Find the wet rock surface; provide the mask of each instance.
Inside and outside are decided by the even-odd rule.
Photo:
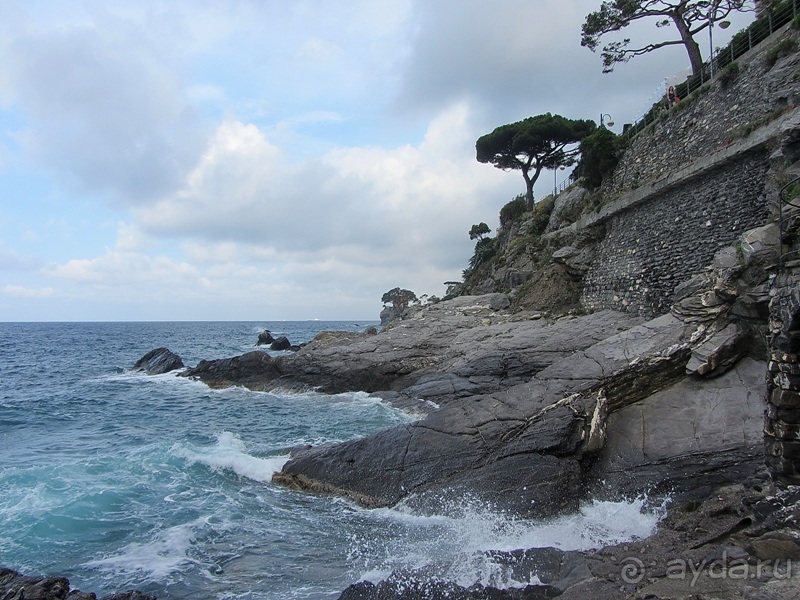
[[[163,374],[175,370],[184,368],[184,364],[181,357],[166,348],[162,347],[153,350],[149,352],[136,362],[133,368],[134,371],[143,371],[150,375],[154,375]]]
[[[537,372],[557,360],[641,322],[641,318],[612,311],[603,311],[582,317],[551,322],[538,313],[508,311],[508,297],[504,294],[491,294],[484,296],[465,296],[431,306],[389,326],[377,335],[373,332],[323,332],[293,355],[266,359],[250,353],[237,358],[204,361],[181,375],[201,380],[213,387],[240,385],[256,390],[304,386],[330,393],[350,391],[391,392],[398,402],[415,403],[418,413],[431,410],[428,401],[443,404],[455,399],[499,391],[527,381]],[[242,362],[252,363],[252,369],[244,368]]]
[[[0,567],[0,599],[8,600],[97,600],[96,594],[70,589],[70,584],[68,579],[64,577],[49,577],[27,576],[11,569]],[[133,590],[103,596],[100,600],[156,600],[155,596],[143,594],[139,591]]]
[[[593,481],[612,479],[619,489],[641,490],[658,482],[691,490],[724,482],[753,471],[760,462],[765,363],[748,359],[726,375],[711,379],[685,378],[685,368],[692,355],[691,333],[680,319],[669,314],[615,334],[558,359],[536,372],[529,381],[492,394],[476,394],[463,401],[451,400],[418,421],[388,429],[362,439],[296,451],[274,480],[290,487],[343,495],[369,507],[392,505],[401,500],[425,509],[434,506],[442,494],[474,496],[497,507],[529,517],[540,517],[575,509]],[[597,325],[587,316],[567,322],[577,329],[584,323]]]

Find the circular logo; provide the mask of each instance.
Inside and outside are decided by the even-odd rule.
[[[644,563],[639,559],[635,557],[626,557],[621,564],[621,577],[623,581],[629,584],[635,584],[641,582],[645,575]]]

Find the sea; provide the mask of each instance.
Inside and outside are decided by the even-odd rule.
[[[0,565],[28,574],[68,576],[72,587],[102,595],[134,588],[163,599],[335,599],[350,584],[364,580],[377,582],[397,570],[430,568],[443,579],[465,585],[523,586],[538,582],[536,573],[520,573],[495,560],[494,551],[547,546],[569,549],[589,549],[650,535],[664,511],[658,504],[640,497],[614,502],[588,501],[577,513],[539,522],[515,518],[469,499],[449,504],[440,514],[420,514],[405,506],[367,510],[341,498],[286,489],[271,482],[272,473],[282,468],[292,447],[352,440],[415,418],[363,392],[329,395],[309,390],[266,393],[237,388],[216,390],[173,373],[151,376],[130,369],[150,349],[164,346],[181,356],[188,366],[201,360],[234,356],[254,349],[258,334],[266,329],[298,345],[324,330],[361,331],[375,322],[178,322],[0,323]]]

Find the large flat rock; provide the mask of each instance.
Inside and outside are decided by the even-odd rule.
[[[399,426],[359,440],[309,449],[297,453],[274,479],[292,487],[344,494],[368,506],[389,505],[413,495],[412,502],[435,505],[437,496],[461,493],[480,498],[499,507],[529,516],[549,514],[576,507],[584,481],[582,459],[603,447],[606,413],[610,407],[621,407],[645,398],[685,377],[685,365],[691,353],[682,321],[668,315],[612,334],[582,349],[578,349],[538,371],[530,381],[490,394],[483,394],[450,403],[414,423]],[[598,318],[608,319],[607,314],[548,326],[560,337],[566,324],[575,339],[591,340],[598,336]],[[580,324],[586,324],[591,334],[580,336]],[[560,341],[551,346],[545,341],[542,348],[563,347]]]
[[[466,296],[434,305],[393,323],[379,334],[355,333],[323,334],[293,355],[271,358],[265,353],[249,353],[240,357],[207,361],[181,374],[217,387],[240,385],[257,390],[304,386],[330,393],[350,391],[383,392],[401,392],[404,398],[417,400],[417,410],[427,410],[427,401],[443,404],[455,399],[496,392],[529,381],[533,375],[561,359],[642,322],[638,317],[612,311],[604,311],[580,317],[552,322],[535,313],[512,313],[492,307],[505,306],[502,293],[483,296]]]
[[[607,442],[597,463],[597,476],[618,489],[640,490],[657,483],[664,489],[679,489],[688,486],[698,487],[704,480],[712,484],[715,475],[721,478],[731,477],[730,469],[743,469],[746,475],[763,462],[763,434],[766,391],[765,363],[745,357],[732,369],[713,379],[689,377],[662,391],[612,413],[607,420]]]

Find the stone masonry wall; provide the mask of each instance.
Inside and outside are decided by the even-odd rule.
[[[768,66],[766,55],[778,41],[789,38],[800,42],[800,33],[787,26],[748,54],[738,59],[739,75],[726,86],[720,77],[671,109],[664,111],[659,120],[634,137],[610,181],[603,186],[604,195],[613,196],[635,188],[740,139],[755,124],[762,123],[784,110],[800,104],[800,53],[796,52],[780,59],[772,66]]]
[[[733,243],[744,231],[764,224],[768,218],[764,189],[765,175],[768,169],[769,151],[763,148],[696,178],[690,184],[666,190],[641,203],[617,214],[596,227],[605,227],[605,235],[595,249],[595,256],[583,278],[582,287],[582,303],[586,309],[597,310],[609,308],[651,317],[667,312],[672,304],[673,293],[677,284],[702,271],[711,261],[716,251]]]
[[[781,272],[773,281],[770,306],[770,360],[769,364],[767,406],[765,417],[765,441],[766,461],[774,475],[792,484],[800,484],[800,264]]]

